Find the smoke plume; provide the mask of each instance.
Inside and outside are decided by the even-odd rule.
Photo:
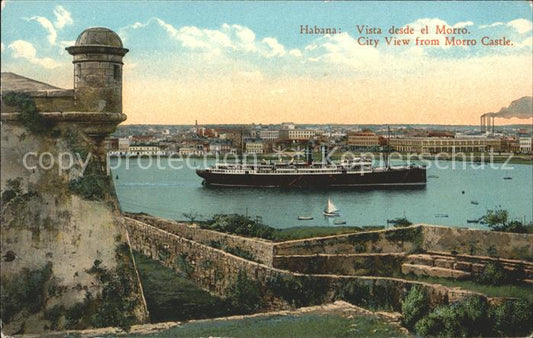
[[[513,118],[527,119],[533,117],[533,97],[526,96],[511,102],[510,106],[501,108],[499,112],[495,113],[488,113],[481,116],[483,117],[487,116],[492,117],[496,117],[508,119]]]

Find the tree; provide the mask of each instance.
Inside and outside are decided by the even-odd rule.
[[[497,231],[507,225],[508,217],[509,215],[507,210],[502,209],[499,209],[495,210],[488,210],[485,216],[482,217],[482,220],[493,230]]]
[[[529,233],[528,226],[524,226],[522,222],[515,220],[509,222],[509,214],[507,210],[501,209],[495,210],[488,210],[486,214],[480,219],[485,223],[494,231],[498,231],[518,233]]]
[[[189,223],[194,223],[194,221],[198,218],[202,216],[198,212],[191,210],[191,211],[183,213],[183,216],[191,222]]]
[[[389,223],[393,225],[395,227],[407,227],[413,224],[405,217],[401,217],[403,218],[396,218],[391,220],[387,220],[387,223]]]
[[[402,303],[402,321],[403,325],[410,329],[414,328],[416,323],[422,318],[428,314],[430,309],[428,303],[427,297],[425,292],[423,288],[415,284],[411,289],[407,295],[404,299]]]

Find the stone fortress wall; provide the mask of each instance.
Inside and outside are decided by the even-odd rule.
[[[503,233],[479,230],[461,229],[427,225],[417,225],[406,228],[399,228],[289,241],[277,243],[258,239],[232,235],[204,229],[197,226],[140,214],[129,214],[131,218],[193,241],[211,246],[215,242],[226,247],[249,253],[259,262],[271,267],[300,273],[397,277],[410,273],[435,277],[468,278],[473,274],[481,272],[487,263],[498,260],[509,272],[524,268],[526,282],[533,279],[533,260],[530,255],[533,250],[533,236],[526,234]],[[499,255],[497,259],[488,255]]]
[[[192,241],[210,246],[216,245],[239,250],[249,253],[255,258],[255,261],[263,263],[272,267],[273,255],[273,248],[275,244],[272,242],[255,238],[249,238],[200,228],[199,226],[150,216],[141,214],[126,214],[125,219],[132,221],[136,220],[148,224],[152,225],[158,228]]]
[[[327,274],[303,274],[280,269],[241,258],[218,249],[202,244],[140,221],[128,217],[124,219],[128,230],[132,248],[153,259],[161,261],[166,266],[191,279],[200,287],[214,294],[225,297],[235,282],[238,275],[244,273],[261,289],[272,308],[286,308],[292,306],[302,306],[330,302],[336,300],[345,300],[357,305],[391,309],[397,311],[401,308],[401,300],[413,285],[419,285],[427,291],[430,304],[434,306],[456,301],[475,293],[472,292],[397,278],[366,276],[351,276]]]
[[[117,71],[115,82],[108,82],[108,78],[102,79],[103,73],[89,67],[80,67],[79,78],[73,89],[62,89],[12,73],[2,73],[1,152],[1,235],[2,333],[37,334],[51,330],[116,325],[124,326],[146,322],[149,318],[140,281],[131,252],[127,230],[121,217],[113,185],[105,170],[106,155],[103,140],[126,116],[121,112],[122,74]],[[75,46],[69,47],[71,54],[98,58],[100,66],[121,70],[122,58],[127,50],[117,45],[118,34],[104,28],[90,28],[81,33]],[[66,160],[67,166],[59,166],[59,159]],[[107,82],[105,88],[101,88],[103,81]]]

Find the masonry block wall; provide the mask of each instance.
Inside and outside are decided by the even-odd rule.
[[[419,285],[426,290],[431,305],[436,306],[459,300],[473,294],[472,292],[394,278],[304,274],[273,268],[266,265],[246,260],[200,243],[187,239],[140,221],[125,218],[132,246],[136,250],[154,259],[161,261],[164,265],[193,280],[200,287],[219,296],[226,297],[240,272],[244,273],[261,290],[263,297],[269,299],[270,309],[319,304],[341,299],[363,306],[374,308],[384,308],[399,311],[401,307],[401,300],[413,285]]]

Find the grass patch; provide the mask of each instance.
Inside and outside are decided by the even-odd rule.
[[[213,321],[187,324],[157,333],[161,337],[206,337],[210,336],[229,337],[328,337],[361,336],[375,337],[406,336],[398,328],[375,317],[367,316],[358,316],[352,319],[346,318],[339,315],[313,314],[303,315],[275,316],[256,318],[248,318],[239,320],[219,321]]]
[[[152,322],[177,321],[192,319],[207,318],[211,318],[229,315],[232,311],[227,306],[223,299],[215,297],[195,286],[194,282],[184,278],[179,277],[176,272],[149,258],[140,253],[134,251],[134,256],[141,280],[145,297]]]
[[[468,290],[478,292],[490,297],[510,297],[530,300],[528,301],[533,301],[533,288],[525,285],[485,285],[477,283],[473,281],[463,280],[456,280],[444,278],[407,275],[403,277],[410,280],[413,280],[435,284],[438,284],[450,287],[459,287]]]
[[[333,227],[327,226],[307,226],[295,227],[284,229],[277,229],[246,217],[242,215],[234,214],[221,214],[214,216],[212,220],[196,223],[202,228],[227,233],[248,237],[255,237],[278,242],[324,236],[337,235],[362,231],[375,230],[375,228],[364,228],[353,226],[337,226]]]
[[[355,226],[337,226],[333,227],[325,226],[303,226],[299,227],[295,227],[284,229],[276,229],[273,240],[281,242],[282,241],[303,239],[308,238],[319,237],[352,233],[363,231],[363,229],[359,227]]]

